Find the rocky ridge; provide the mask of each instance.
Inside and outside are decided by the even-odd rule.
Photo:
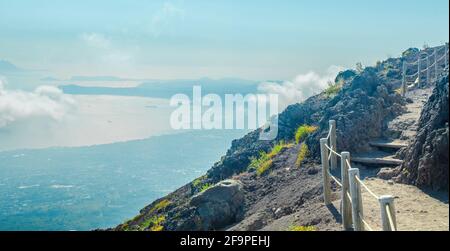
[[[226,155],[209,170],[206,175],[182,187],[165,197],[158,200],[141,210],[139,216],[111,230],[151,230],[160,225],[163,230],[288,230],[294,226],[313,226],[318,230],[340,230],[340,218],[337,212],[323,205],[321,196],[322,190],[320,166],[318,162],[320,153],[318,143],[320,138],[325,137],[328,131],[328,121],[332,119],[337,121],[338,149],[345,149],[352,152],[360,152],[368,149],[370,140],[382,137],[384,132],[394,118],[405,111],[406,99],[401,97],[397,91],[401,84],[401,70],[402,62],[417,53],[413,48],[404,53],[403,57],[390,59],[379,63],[374,67],[369,67],[358,73],[352,70],[344,71],[338,75],[335,82],[341,86],[338,93],[330,95],[325,92],[310,98],[302,103],[289,106],[279,117],[279,134],[275,141],[258,141],[259,130],[252,132],[240,139],[233,141]],[[309,148],[309,157],[302,162],[300,167],[295,163],[301,145],[295,145],[285,148],[273,158],[273,163],[268,173],[260,175],[248,169],[252,157],[257,157],[260,151],[269,151],[274,144],[281,141],[292,142],[297,128],[303,124],[318,126],[317,130],[304,141]],[[446,131],[439,116],[422,119],[428,121],[435,119],[433,123],[420,123],[420,129],[431,124],[415,146],[427,141],[426,149],[421,151],[409,150],[404,154],[412,160],[425,151],[430,157],[421,163],[433,163],[442,151],[436,144],[441,145],[446,133],[448,152],[448,68],[447,78],[441,82],[447,85],[447,110],[438,111],[447,115]],[[400,181],[431,185],[441,189],[442,183],[418,182],[418,168],[409,169],[405,166],[401,168],[402,173],[399,177]],[[434,111],[444,103],[437,101],[429,105],[429,111]],[[442,100],[446,92],[434,95],[440,97],[431,100]],[[203,187],[210,184],[217,184],[203,192]],[[447,186],[448,190],[448,163],[447,165]],[[427,173],[435,171],[428,168]],[[216,190],[220,197],[214,196]],[[445,172],[445,167],[438,168]],[[408,171],[411,175],[404,175]]]

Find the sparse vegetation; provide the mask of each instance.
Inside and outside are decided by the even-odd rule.
[[[140,224],[140,228],[141,230],[148,229],[151,231],[161,231],[164,229],[163,225],[162,225],[165,220],[165,216],[161,215],[156,215],[158,216],[154,216],[146,220]]]
[[[192,183],[193,188],[197,190],[198,192],[202,192],[212,187],[215,184],[210,183],[206,183],[206,175],[204,175],[194,180]]]
[[[205,174],[204,176],[202,176],[196,179],[192,182],[192,184],[195,188],[196,187],[202,186],[201,185],[206,178]]]
[[[309,154],[309,149],[307,144],[306,143],[302,143],[300,147],[300,149],[297,157],[296,164],[297,167],[300,167],[302,163],[306,158]]]
[[[357,62],[359,63],[356,63],[356,71],[359,75],[360,74],[364,71],[364,67],[361,62]]]
[[[210,183],[206,183],[202,185],[199,190],[200,190],[200,192],[206,191],[207,190],[213,186],[214,185]]]
[[[342,88],[342,85],[338,84],[329,83],[329,84],[328,88],[324,91],[325,94],[328,98],[336,96]]]
[[[297,144],[304,140],[306,137],[317,130],[317,127],[308,125],[301,125],[297,130],[295,136],[295,141]]]
[[[150,211],[150,213],[156,212],[161,210],[165,208],[171,204],[171,203],[168,199],[164,199],[159,202],[154,206],[153,207]]]
[[[291,226],[289,229],[289,231],[316,231],[316,228],[313,226]]]
[[[266,172],[272,167],[273,161],[272,159],[268,159],[268,160],[262,163],[256,170],[257,175],[260,176],[264,174]]]
[[[289,148],[293,146],[293,144],[289,144],[284,142],[285,141],[281,141],[275,145],[271,150],[271,151],[267,153],[263,151],[261,151],[258,158],[252,158],[248,169],[252,169],[256,170],[257,175],[260,176],[267,172],[272,166],[273,160],[273,158],[279,154],[284,148]]]
[[[196,179],[193,181],[192,180],[192,184],[195,188],[196,187],[200,186],[203,181],[204,179],[205,181],[205,176],[201,176],[203,177],[200,177]]]
[[[293,146],[294,145],[286,143],[283,141],[281,141],[275,145],[268,154],[268,157],[271,158],[275,157],[277,155],[285,148],[289,148]]]

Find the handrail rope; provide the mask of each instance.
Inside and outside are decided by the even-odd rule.
[[[446,59],[447,55],[447,53],[445,53],[442,57],[436,60],[437,61],[441,61],[442,59]]]
[[[347,191],[345,194],[350,203],[353,203],[351,197],[351,196]]]
[[[411,77],[406,77],[405,81],[408,82],[412,82],[417,81],[415,80],[419,77],[417,76],[413,76]]]
[[[446,57],[446,55],[444,55],[444,56],[434,62],[432,62],[434,63],[428,66],[426,67],[428,68],[426,68],[421,72],[426,71],[430,68],[434,67],[437,61],[438,64],[439,62],[440,61]]]
[[[405,77],[416,77],[418,74],[418,72],[414,73],[416,74],[409,75],[405,75]]]
[[[359,217],[361,220],[361,221],[364,225],[364,227],[370,231],[374,231],[370,225],[369,225],[367,221],[365,221],[363,215],[362,217],[361,213],[358,213]]]
[[[325,143],[325,147],[331,152],[341,158],[342,156],[338,153],[335,151],[330,147],[326,144]]]
[[[410,62],[404,61],[405,64],[410,65],[417,65],[419,60],[420,59],[415,60],[414,62]],[[446,58],[449,51],[448,49],[444,54],[445,55],[443,55],[438,59],[435,61],[440,61],[445,58]],[[427,56],[428,57],[434,56],[434,55],[434,53]],[[422,58],[420,58],[421,60],[422,62]]]
[[[434,67],[436,63],[435,61],[432,65],[428,66],[426,70],[428,70],[430,68]]]
[[[431,57],[435,55],[436,53],[436,51],[432,51],[434,52],[430,54],[427,54],[427,57]]]
[[[379,200],[379,196],[378,196],[374,193],[362,182],[358,176],[355,176],[356,180],[360,183],[360,185],[366,189],[369,193],[372,196],[377,200]]]
[[[342,187],[342,183],[335,177],[331,174],[329,170],[328,171],[327,170],[328,174],[337,184],[338,185],[341,187]]]
[[[351,165],[350,161],[347,159],[346,160],[346,164],[348,165],[349,169],[352,168]]]
[[[415,60],[417,61],[411,62],[404,61],[405,64],[410,65],[417,65],[418,61],[419,60]]]
[[[326,138],[328,141],[331,137],[332,127],[330,127],[328,134]]]
[[[393,218],[391,214],[390,208],[389,204],[386,204],[385,207],[386,212],[388,217],[389,223],[392,231],[396,231],[396,228],[394,223]]]

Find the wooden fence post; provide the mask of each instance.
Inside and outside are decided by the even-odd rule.
[[[418,64],[418,82],[417,87],[420,88],[421,88],[421,53],[419,53]]]
[[[402,73],[402,96],[405,97],[406,93],[406,79],[407,67],[406,62],[403,62]]]
[[[381,216],[383,231],[395,231],[397,230],[397,226],[395,212],[394,201],[394,197],[390,195],[380,196],[379,200],[381,212]],[[389,210],[389,212],[392,217],[393,222],[392,223],[394,227],[392,229],[391,224],[388,215],[388,211],[386,210]],[[388,206],[388,209],[386,209],[386,206]]]
[[[435,59],[435,63],[434,61],[435,67],[435,78],[436,82],[438,81],[439,71],[438,56],[438,49],[436,48],[434,49]]]
[[[361,189],[360,185],[357,180],[356,177],[360,177],[360,174],[359,169],[355,168],[351,168],[348,172],[349,178],[350,191],[352,202],[352,217],[354,229],[354,231],[364,231],[364,226],[362,222],[363,212],[362,198],[361,193]]]
[[[431,83],[431,74],[430,65],[431,67],[430,62],[430,57],[431,56],[427,55],[427,67],[426,72],[427,74],[426,78],[427,76],[427,83],[425,84],[430,85]]]
[[[447,42],[445,45],[445,68],[449,69],[448,68],[448,66],[449,54],[448,56],[449,52],[449,47]]]
[[[330,129],[331,127],[330,142],[330,148],[334,150],[333,151],[337,152],[336,135],[336,121],[334,120],[330,120],[329,123]],[[337,158],[336,154],[332,153],[330,153],[331,155],[330,164],[331,162],[331,169],[333,170],[337,169]]]
[[[324,201],[325,205],[330,205],[331,203],[331,185],[330,178],[328,173],[329,171],[328,150],[325,145],[326,145],[328,140],[326,138],[324,139],[320,139],[321,158],[322,164],[323,187]]]
[[[342,206],[342,210],[341,214],[344,227],[345,230],[350,230],[352,227],[352,218],[351,203],[347,195],[349,192],[349,184],[348,171],[349,167],[347,163],[348,162],[350,162],[350,153],[348,152],[342,152],[341,155],[341,170],[342,192],[341,196]]]

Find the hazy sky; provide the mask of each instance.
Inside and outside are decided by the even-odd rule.
[[[344,0],[323,0],[315,1],[297,0],[273,1],[259,0],[169,1],[119,0],[115,1],[105,0],[50,1],[0,0],[0,57],[24,68],[47,70],[56,77],[65,77],[75,75],[111,75],[124,77],[159,78],[238,77],[258,80],[291,79],[300,73],[308,71],[324,72],[332,65],[350,67],[359,61],[369,65],[388,56],[398,55],[409,46],[421,47],[424,43],[435,45],[448,41],[449,0],[380,0],[366,1]]]

